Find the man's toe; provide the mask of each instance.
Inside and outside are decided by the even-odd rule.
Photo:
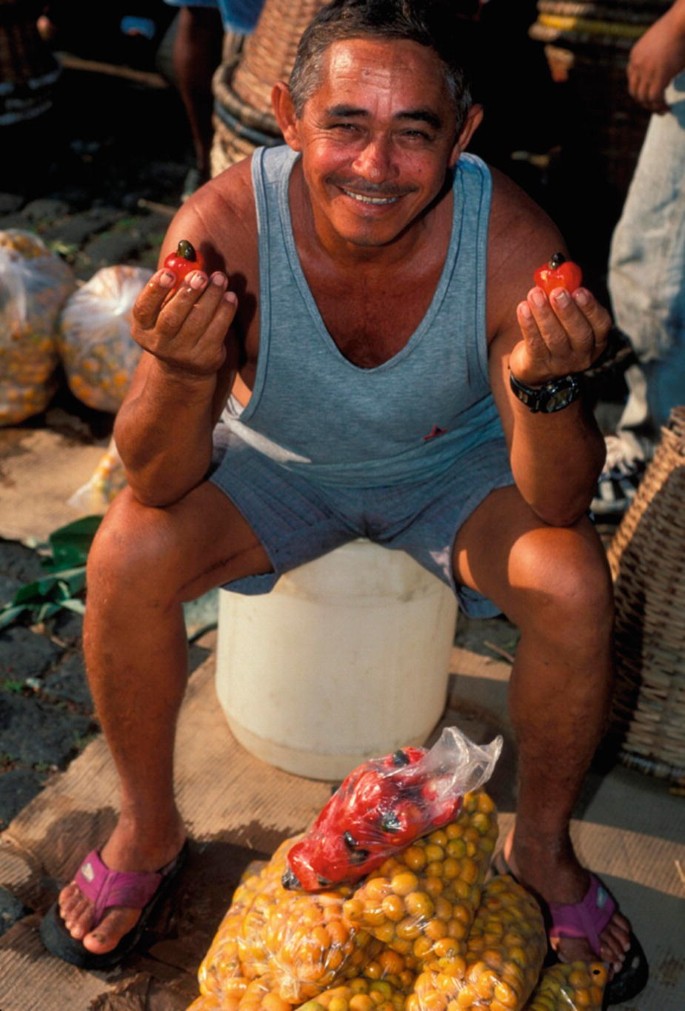
[[[140,915],[140,910],[128,909],[111,909],[95,929],[82,936],[83,946],[93,954],[105,954],[115,949],[120,941],[135,925]]]

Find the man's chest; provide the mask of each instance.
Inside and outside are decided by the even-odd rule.
[[[421,324],[429,310],[439,281],[441,264],[436,264],[412,271],[404,265],[389,269],[385,274],[365,276],[362,271],[346,277],[332,278],[315,270],[307,272],[307,279],[311,293],[326,330],[344,357],[359,367],[370,368],[384,363],[401,351]]]
[[[354,298],[348,293],[348,297],[325,296],[316,299],[318,309],[325,327],[343,356],[359,367],[370,368],[384,363],[402,350],[423,319],[428,305],[426,299],[410,299],[405,302],[399,294],[386,297],[379,295],[366,298]]]

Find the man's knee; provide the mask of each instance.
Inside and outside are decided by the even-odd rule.
[[[126,488],[112,504],[103,518],[89,551],[87,566],[87,577],[89,589],[102,581],[109,585],[134,582],[138,583],[141,578],[158,576],[168,551],[162,531],[163,510],[150,509],[137,503]]]
[[[544,623],[552,635],[557,629],[565,634],[570,627],[578,637],[609,634],[613,621],[613,587],[605,551],[598,539],[581,528],[545,529],[543,537],[531,541],[526,547],[524,560],[519,559],[519,564],[528,568],[528,575],[520,578],[520,583],[533,587],[533,595],[539,606],[533,608],[532,620]]]

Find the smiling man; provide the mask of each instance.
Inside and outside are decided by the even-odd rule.
[[[88,968],[107,968],[134,949],[153,905],[174,881],[187,836],[174,799],[172,761],[176,720],[186,684],[184,602],[220,584],[247,592],[268,592],[280,574],[359,536],[407,552],[452,587],[463,609],[473,617],[505,613],[522,633],[511,678],[510,707],[518,744],[519,784],[516,825],[500,857],[538,897],[548,913],[551,945],[563,960],[600,957],[611,964],[610,1001],[624,1000],[644,986],[647,965],[627,921],[597,878],[578,863],[569,836],[569,820],[605,722],[612,678],[612,594],[605,553],[586,515],[603,459],[604,443],[583,397],[582,374],[604,350],[611,319],[587,289],[545,291],[531,286],[532,272],[565,244],[554,225],[514,184],[465,151],[483,112],[471,99],[459,52],[461,33],[451,0],[336,0],[317,15],[301,40],[291,80],[274,86],[273,106],[287,144],[255,154],[211,181],[180,209],[165,238],[159,264],[185,238],[201,251],[208,270],[191,272],[180,285],[162,265],[136,303],[134,333],[144,355],[115,428],[129,483],[105,516],[89,560],[85,650],[91,688],[122,784],[120,820],[99,853],[90,853],[43,923],[42,937],[54,954]]]

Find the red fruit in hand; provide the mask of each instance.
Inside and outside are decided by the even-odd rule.
[[[201,254],[198,253],[190,241],[181,239],[175,252],[171,253],[165,258],[164,266],[173,272],[176,277],[176,283],[175,287],[178,287],[188,273],[194,270],[204,270],[204,260]]]
[[[572,261],[566,259],[562,252],[556,252],[548,262],[534,271],[534,284],[543,289],[548,295],[556,288],[565,288],[571,293],[582,284],[582,272],[580,267]]]

